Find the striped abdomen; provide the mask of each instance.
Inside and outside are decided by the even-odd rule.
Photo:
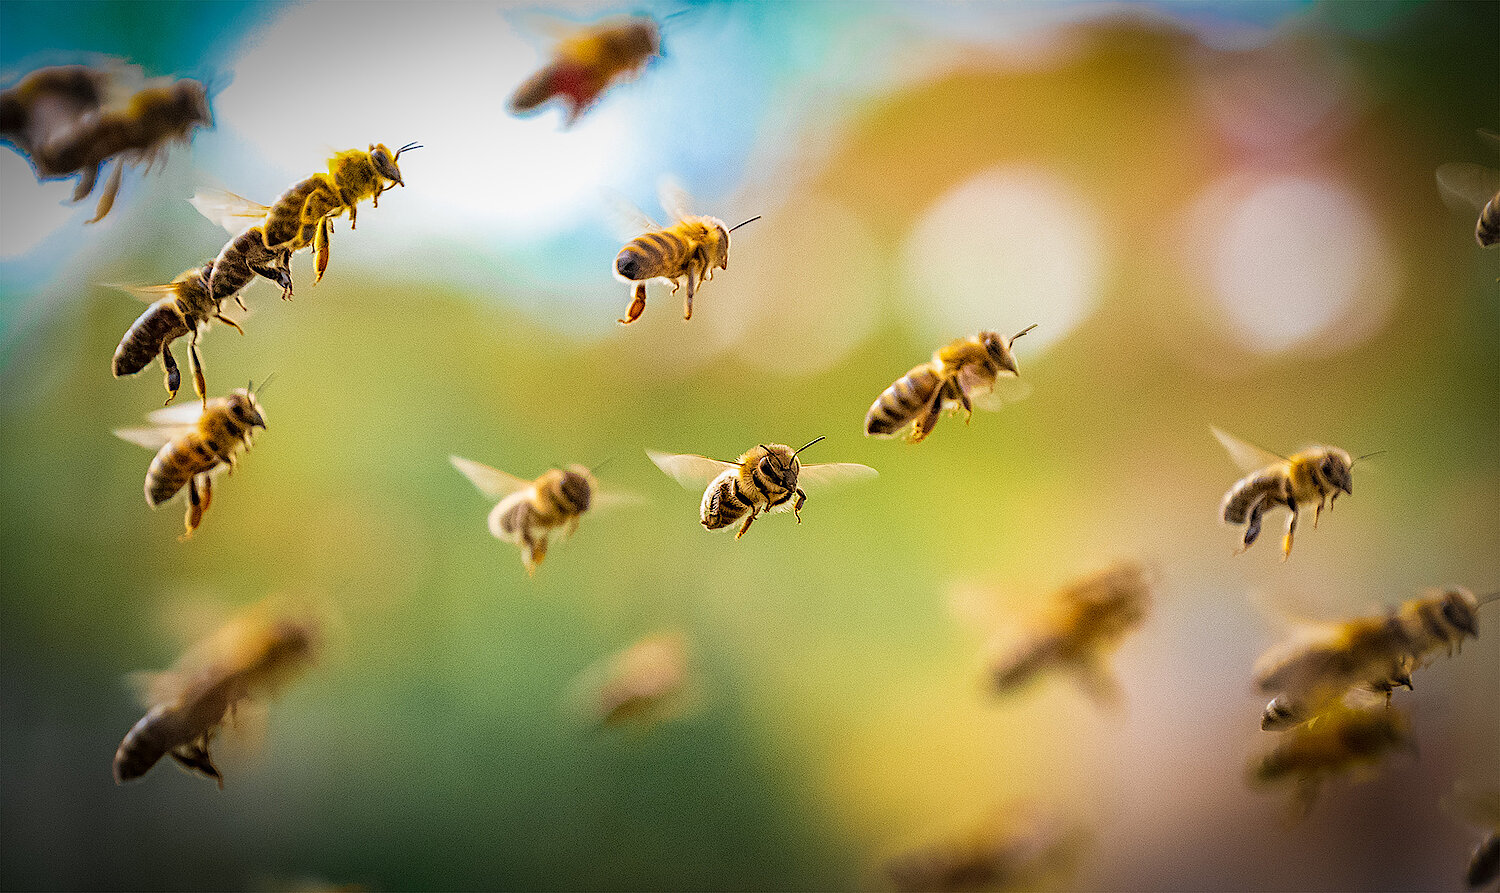
[[[713,530],[732,525],[754,510],[756,501],[744,491],[737,472],[726,472],[706,490],[700,510],[701,522],[706,529]]]
[[[1252,509],[1258,503],[1264,503],[1263,508],[1287,502],[1283,494],[1285,476],[1274,469],[1255,473],[1237,482],[1225,496],[1221,509],[1223,520],[1231,524],[1245,524]]]
[[[943,379],[934,369],[930,362],[915,368],[884,391],[872,405],[866,416],[865,431],[867,435],[880,436],[890,436],[929,410],[938,398]]]
[[[253,424],[246,409],[238,403],[219,398],[209,404],[200,418],[197,429],[176,438],[162,447],[155,456],[147,472],[144,488],[147,502],[153,507],[170,498],[195,476],[210,471],[247,443]]]
[[[1500,192],[1487,202],[1482,211],[1476,226],[1476,238],[1481,246],[1490,247],[1500,241]]]
[[[626,245],[618,254],[615,263],[615,268],[619,275],[630,281],[641,281],[658,277],[673,278],[683,275],[692,253],[693,246],[685,239],[667,230],[658,230],[641,235]]]
[[[153,708],[131,728],[119,746],[113,762],[113,773],[117,784],[143,776],[169,751],[191,739],[192,735],[185,730],[179,714],[169,705],[160,705]]]
[[[137,373],[143,369],[161,354],[164,345],[181,336],[189,333],[192,327],[180,309],[176,297],[167,297],[155,302],[142,313],[124,335],[113,357],[113,373],[115,377]]]
[[[316,174],[296,184],[281,195],[271,207],[262,227],[265,247],[273,249],[291,244],[302,247],[307,243],[302,237],[305,224],[314,224],[324,216],[342,206],[336,187],[326,174]]]
[[[290,288],[290,277],[278,267],[282,252],[265,247],[263,227],[257,226],[247,229],[226,244],[214,262],[210,288],[216,303],[229,299],[248,286],[257,274],[276,282],[286,290]]]

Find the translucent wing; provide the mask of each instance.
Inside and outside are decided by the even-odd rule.
[[[615,235],[623,240],[631,240],[644,233],[659,230],[664,228],[624,196],[610,190],[603,190],[603,198],[611,228]]]
[[[204,217],[231,233],[238,233],[247,226],[259,221],[269,212],[268,207],[231,192],[215,189],[205,189],[195,193],[190,202]]]
[[[202,405],[194,400],[156,410],[146,416],[156,426],[176,429],[181,428],[190,428],[196,425],[202,414]]]
[[[486,465],[454,455],[450,455],[450,462],[484,494],[489,497],[499,499],[531,486],[532,482],[521,479]]]
[[[144,286],[115,283],[109,283],[105,286],[125,292],[146,303],[153,303],[176,292],[178,285],[174,283]]]
[[[1480,127],[1476,132],[1480,139],[1493,149],[1500,150],[1500,134]]]
[[[736,470],[740,466],[696,455],[683,454],[671,455],[647,449],[647,456],[664,472],[689,489],[701,487],[727,470]]]
[[[645,504],[647,500],[639,494],[630,492],[614,491],[596,491],[592,496],[590,504],[590,511],[609,511],[616,508],[627,507]]]
[[[1033,392],[1033,387],[1028,381],[1009,375],[1002,375],[987,389],[977,390],[970,394],[971,405],[975,408],[990,411],[997,411],[1006,405],[1018,402],[1028,397]]]
[[[1253,472],[1281,462],[1286,461],[1286,457],[1260,448],[1243,441],[1214,426],[1210,426],[1214,436],[1224,447],[1234,462],[1242,471]]]
[[[1445,203],[1453,210],[1466,212],[1481,210],[1500,190],[1500,171],[1471,163],[1462,162],[1443,165],[1436,170],[1437,184]]]
[[[822,463],[824,464],[802,465],[798,475],[798,483],[805,488],[820,487],[827,485],[876,477],[879,473],[871,467],[855,463]]]
[[[673,176],[663,176],[660,180],[658,186],[659,200],[662,208],[672,220],[679,221],[691,216],[694,203],[682,183]]]
[[[178,436],[190,429],[190,426],[159,426],[150,428],[136,428],[116,429],[113,433],[119,438],[154,451],[159,449]]]

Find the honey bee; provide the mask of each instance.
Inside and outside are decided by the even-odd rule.
[[[697,287],[701,282],[712,279],[714,269],[726,269],[730,243],[729,234],[740,227],[761,218],[753,217],[729,229],[717,218],[691,215],[688,211],[689,202],[684,192],[672,182],[663,183],[660,198],[663,208],[678,221],[669,227],[662,227],[643,214],[635,214],[635,225],[648,230],[624,246],[615,259],[615,278],[633,284],[633,300],[625,317],[617,321],[622,324],[633,322],[645,311],[646,283],[653,279],[665,279],[672,283],[674,295],[685,280],[686,288],[684,319],[690,319]]]
[[[400,154],[423,147],[410,142],[392,153],[384,144],[370,145],[368,151],[353,149],[338,152],[328,161],[328,173],[314,174],[285,191],[268,210],[262,229],[265,248],[293,252],[311,244],[316,256],[315,284],[321,280],[328,262],[333,218],[347,213],[351,230],[355,228],[358,202],[369,197],[378,208],[378,199],[385,190],[404,184],[398,164]]]
[[[1251,782],[1264,786],[1290,781],[1294,787],[1291,809],[1291,817],[1302,818],[1315,802],[1326,779],[1359,768],[1377,765],[1391,750],[1410,745],[1410,725],[1403,711],[1392,708],[1354,708],[1338,705],[1317,717],[1316,721],[1299,725],[1284,734],[1274,749],[1253,764],[1251,771]]]
[[[1471,163],[1462,162],[1442,165],[1436,172],[1437,183],[1441,192],[1450,205],[1456,209],[1477,209],[1480,214],[1476,224],[1475,237],[1480,246],[1488,248],[1500,241],[1500,171]],[[1493,146],[1500,147],[1500,136],[1482,129],[1479,134]]]
[[[841,481],[874,477],[877,473],[872,467],[851,463],[829,463],[803,466],[796,456],[803,450],[825,438],[820,436],[797,450],[781,444],[761,444],[742,454],[736,462],[725,462],[694,455],[671,455],[649,450],[647,454],[653,463],[690,490],[708,481],[700,509],[701,524],[711,531],[745,520],[736,533],[736,539],[743,536],[760,513],[791,510],[800,524],[800,511],[807,497],[800,484],[816,486]]]
[[[239,451],[250,448],[252,429],[266,427],[263,411],[251,386],[233,391],[227,396],[206,401],[203,405],[189,405],[158,410],[148,416],[155,427],[116,430],[115,434],[123,439],[157,451],[145,477],[144,491],[147,504],[153,508],[169,499],[186,487],[188,503],[182,540],[190,538],[199,525],[212,500],[212,478],[220,471],[232,471]]]
[[[195,126],[213,126],[204,85],[189,79],[144,81],[135,66],[94,67],[74,65],[44,68],[33,72],[0,94],[0,136],[10,140],[31,159],[39,179],[80,175],[72,199],[79,202],[93,192],[101,167],[112,158],[116,164],[101,194],[92,223],[108,215],[118,193],[124,168],[146,162],[148,170],[176,142],[187,143]]]
[[[1042,879],[1064,867],[1074,858],[1081,844],[1081,835],[1076,831],[1065,831],[1054,822],[1038,822],[1029,827],[1020,828],[995,816],[967,834],[911,850],[889,859],[884,866],[885,875],[895,889],[909,893],[1026,889],[1037,889]]]
[[[244,334],[239,324],[221,314],[220,301],[212,296],[210,278],[214,266],[213,262],[182,273],[169,284],[125,289],[152,303],[135,321],[122,338],[113,357],[112,369],[115,377],[137,374],[160,355],[165,372],[165,386],[169,393],[166,403],[170,404],[175,398],[181,383],[180,371],[170,350],[170,343],[182,335],[189,335],[189,364],[193,374],[195,391],[206,407],[206,385],[197,348],[198,335],[214,320],[221,321]]]
[[[1234,484],[1222,500],[1221,515],[1224,522],[1231,525],[1247,524],[1242,545],[1235,554],[1245,552],[1259,536],[1263,514],[1272,507],[1285,506],[1291,514],[1283,542],[1283,561],[1289,557],[1298,520],[1300,505],[1316,502],[1314,528],[1327,502],[1329,509],[1341,492],[1352,495],[1352,464],[1379,453],[1352,458],[1345,450],[1326,446],[1313,447],[1285,457],[1248,444],[1213,426],[1212,432],[1243,471],[1252,473]]]
[[[231,233],[239,232],[223,248],[213,263],[209,289],[220,303],[232,295],[237,296],[257,275],[281,286],[283,300],[292,298],[292,281],[290,269],[290,255],[300,244],[271,249],[265,245],[264,221],[271,208],[232,193],[218,190],[200,190],[190,200],[196,209],[207,218]],[[246,220],[256,221],[253,225],[246,226]]]
[[[592,472],[581,465],[572,465],[565,469],[551,469],[532,482],[524,480],[483,464],[450,454],[450,462],[486,496],[500,500],[488,515],[488,527],[494,538],[520,546],[523,564],[529,575],[533,575],[546,556],[552,534],[560,529],[568,537],[575,531],[583,514],[589,510],[634,501],[634,497],[621,493],[601,493]]]
[[[1432,588],[1383,615],[1360,618],[1309,628],[1296,638],[1267,652],[1257,663],[1254,673],[1259,691],[1275,696],[1263,713],[1261,728],[1272,732],[1307,721],[1355,688],[1389,695],[1397,687],[1411,688],[1411,673],[1429,662],[1439,650],[1460,648],[1464,639],[1478,636],[1478,609],[1483,602],[1464,587]]]
[[[684,636],[675,630],[647,636],[584,674],[580,679],[579,689],[588,714],[594,722],[604,726],[651,725],[671,717],[682,707],[688,675],[688,648]]]
[[[612,84],[635,75],[660,52],[660,34],[657,24],[649,17],[633,16],[608,19],[578,30],[559,43],[550,62],[519,86],[510,99],[509,111],[518,116],[531,111],[559,96],[567,106],[564,127],[570,126],[597,101],[600,95]]]
[[[149,677],[145,694],[149,712],[128,731],[115,754],[112,771],[118,784],[144,776],[163,756],[170,756],[185,768],[215,780],[222,790],[223,776],[211,758],[210,744],[218,729],[246,699],[266,698],[309,666],[315,657],[321,628],[312,615],[264,602],[230,622],[211,637],[191,648],[171,670]]]
[[[1123,637],[1141,624],[1149,608],[1152,585],[1145,567],[1137,561],[1124,561],[1070,583],[1055,594],[1052,608],[1022,644],[997,657],[988,671],[993,690],[999,695],[1013,692],[1047,670],[1069,670],[1098,704],[1109,705],[1119,702],[1119,686],[1105,666],[1104,656],[1118,646]]]
[[[957,339],[934,353],[932,360],[916,367],[884,391],[872,405],[865,419],[866,436],[892,437],[909,424],[913,427],[907,440],[919,443],[932,431],[943,409],[962,409],[971,417],[974,399],[992,392],[1000,375],[1019,376],[1018,367],[1012,351],[1013,342],[1036,327],[1032,325],[1008,339],[993,332],[982,332],[974,336]]]

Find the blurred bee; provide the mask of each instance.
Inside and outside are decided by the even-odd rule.
[[[1456,786],[1453,796],[1446,799],[1445,804],[1462,819],[1482,829],[1487,834],[1476,846],[1471,855],[1465,874],[1465,883],[1468,888],[1475,889],[1492,885],[1500,876],[1500,789],[1472,790],[1461,784]]]
[[[247,699],[266,698],[309,666],[314,658],[320,636],[320,623],[307,612],[296,612],[264,602],[236,618],[212,636],[192,648],[171,670],[147,678],[145,691],[148,713],[127,732],[114,757],[113,772],[117,784],[144,776],[163,756],[170,756],[182,766],[216,781],[222,790],[223,776],[211,759],[210,744],[220,725]]]
[[[1018,376],[1018,367],[1012,351],[1013,342],[1036,327],[1032,325],[1008,339],[993,332],[982,332],[974,336],[958,339],[935,352],[932,360],[914,368],[882,393],[870,407],[865,420],[866,436],[891,437],[910,423],[912,428],[908,441],[920,442],[932,431],[943,409],[961,409],[972,416],[972,399],[992,391],[1000,374]]]
[[[1397,687],[1411,688],[1411,673],[1426,664],[1441,649],[1459,649],[1464,639],[1478,636],[1478,607],[1500,595],[1487,596],[1483,602],[1466,588],[1429,589],[1384,615],[1357,618],[1310,628],[1291,641],[1271,649],[1258,660],[1254,673],[1259,691],[1275,696],[1263,713],[1261,728],[1270,732],[1303,723],[1356,688],[1388,695]]]
[[[250,447],[253,428],[266,428],[266,422],[255,392],[248,386],[231,392],[228,396],[206,401],[202,406],[190,405],[160,410],[148,415],[155,427],[116,430],[115,434],[123,439],[157,451],[145,477],[144,491],[147,504],[154,508],[186,487],[188,502],[183,539],[191,537],[212,502],[212,479],[218,472],[233,469],[239,452]]]
[[[271,208],[233,193],[219,190],[200,190],[189,201],[204,216],[230,233],[237,233],[223,248],[213,263],[210,288],[216,299],[222,301],[233,295],[237,296],[257,275],[281,286],[283,299],[290,299],[292,295],[290,256],[296,245],[273,249],[266,246],[263,223]],[[246,221],[254,221],[253,225],[246,225]]]
[[[106,216],[116,199],[124,168],[146,162],[148,170],[176,142],[187,143],[195,126],[213,126],[205,88],[198,81],[169,79],[143,80],[137,67],[118,65],[105,69],[78,65],[44,68],[33,72],[0,94],[0,136],[9,140],[31,159],[39,179],[80,175],[72,200],[80,201],[94,191],[101,166],[113,158],[116,164],[103,190],[91,224]]]
[[[577,688],[581,703],[592,721],[603,726],[651,725],[671,717],[683,706],[688,676],[688,646],[681,632],[671,631],[648,635],[581,676]]]
[[[1352,495],[1352,464],[1379,453],[1367,454],[1354,459],[1344,450],[1326,446],[1312,447],[1287,458],[1251,445],[1215,427],[1210,429],[1241,470],[1252,473],[1234,484],[1221,503],[1221,515],[1224,522],[1232,525],[1247,524],[1242,545],[1235,554],[1245,552],[1259,536],[1263,514],[1272,507],[1283,506],[1289,509],[1290,515],[1283,543],[1283,560],[1289,557],[1299,516],[1299,505],[1316,502],[1314,528],[1326,503],[1330,508],[1341,492]]]
[[[591,471],[580,465],[572,465],[565,469],[551,469],[533,481],[526,481],[483,464],[450,454],[450,462],[486,496],[500,500],[487,517],[491,535],[502,541],[521,547],[523,565],[531,576],[546,556],[552,534],[559,530],[571,537],[584,513],[605,506],[633,501],[632,495],[601,492]]]
[[[559,43],[550,62],[524,82],[511,97],[509,107],[511,114],[520,115],[532,111],[555,97],[560,97],[567,106],[564,127],[570,126],[597,101],[602,92],[615,83],[633,76],[660,53],[660,34],[656,23],[649,17],[633,16],[608,19],[578,30]]]
[[[904,852],[885,862],[884,874],[896,890],[910,893],[1024,889],[1038,889],[1043,879],[1063,868],[1074,859],[1081,845],[1081,835],[1075,831],[1064,831],[1054,822],[1040,822],[1018,829],[1013,822],[1004,822],[996,816],[966,835]]]
[[[1149,608],[1152,585],[1145,567],[1138,561],[1122,561],[1084,578],[1072,582],[1055,594],[1051,611],[1038,624],[1026,641],[995,659],[988,673],[995,693],[1010,694],[1047,670],[1070,670],[1096,702],[1106,707],[1119,702],[1119,686],[1105,666],[1104,656],[1118,646],[1123,637],[1141,624]]]
[[[1436,177],[1440,191],[1450,207],[1460,210],[1470,209],[1480,211],[1475,231],[1476,241],[1483,247],[1491,247],[1500,241],[1500,171],[1471,163],[1450,163],[1437,168]],[[1500,148],[1500,135],[1481,130],[1479,135],[1492,145]]]
[[[701,505],[701,523],[709,530],[724,528],[744,519],[735,539],[743,536],[760,512],[791,510],[800,524],[800,510],[807,497],[800,484],[817,485],[876,476],[877,472],[868,466],[851,463],[801,464],[796,454],[825,438],[820,436],[797,450],[781,444],[762,444],[742,454],[736,462],[725,462],[694,455],[671,455],[649,450],[647,455],[660,469],[689,489],[708,483]]]
[[[165,372],[165,385],[170,394],[165,402],[169,404],[175,399],[181,383],[180,371],[170,350],[170,343],[182,335],[190,335],[189,364],[193,374],[195,391],[206,407],[206,385],[197,348],[198,335],[214,320],[221,321],[244,334],[239,324],[221,314],[220,301],[212,296],[210,278],[214,266],[213,262],[182,273],[169,284],[139,288],[126,287],[126,290],[151,303],[124,334],[113,356],[113,376],[118,377],[138,373],[160,355]]]
[[[1410,727],[1404,712],[1391,708],[1352,708],[1339,705],[1319,715],[1315,721],[1296,726],[1281,737],[1273,750],[1254,763],[1251,770],[1251,783],[1263,786],[1290,781],[1296,788],[1290,805],[1292,818],[1304,817],[1315,801],[1326,778],[1377,764],[1393,749],[1410,745]]]
[[[634,226],[648,230],[624,246],[615,259],[616,277],[633,285],[633,300],[625,317],[617,321],[622,324],[633,322],[643,313],[646,300],[646,282],[657,278],[671,281],[674,295],[685,280],[686,288],[684,319],[691,319],[694,296],[699,283],[713,278],[713,269],[726,269],[730,243],[729,234],[740,227],[761,218],[755,216],[729,229],[717,218],[691,215],[688,211],[689,201],[680,187],[669,181],[663,183],[660,200],[664,209],[677,220],[670,227],[662,227],[642,213],[634,213]]]
[[[356,226],[357,203],[369,197],[378,208],[378,198],[386,190],[404,184],[398,164],[400,154],[423,147],[410,142],[393,153],[383,144],[370,146],[367,152],[355,149],[337,152],[328,162],[328,172],[316,174],[298,183],[283,193],[269,209],[262,229],[265,248],[292,251],[311,245],[316,255],[316,283],[321,280],[328,262],[332,218],[348,213],[351,230]]]

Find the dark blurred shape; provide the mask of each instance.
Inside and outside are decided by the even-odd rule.
[[[570,126],[597,101],[602,92],[616,82],[634,75],[660,52],[660,34],[657,24],[648,16],[610,18],[579,30],[560,41],[550,62],[519,86],[510,99],[509,111],[517,116],[532,111],[557,96],[567,105],[564,126]]]
[[[962,891],[1034,889],[1048,876],[1067,869],[1082,846],[1082,835],[1075,830],[1063,830],[1054,820],[1036,820],[1020,825],[1014,821],[1005,821],[996,816],[966,835],[905,852],[888,860],[883,868],[886,877],[897,891]]]
[[[188,143],[192,129],[213,124],[205,87],[195,80],[162,78],[145,81],[136,67],[121,65],[106,67],[74,65],[43,68],[31,73],[0,94],[0,134],[30,158],[39,180],[80,174],[72,199],[79,202],[94,190],[101,166],[113,158],[116,165],[102,192],[92,223],[102,219],[111,209],[119,189],[123,168],[146,162],[148,169],[164,156],[173,142]]]
[[[1315,721],[1300,725],[1285,733],[1275,748],[1254,763],[1251,774],[1252,783],[1262,786],[1291,783],[1294,790],[1289,806],[1289,819],[1301,820],[1315,803],[1325,779],[1347,773],[1358,768],[1377,766],[1394,748],[1411,745],[1409,721],[1403,711],[1389,707],[1353,708],[1337,706],[1317,716]]]
[[[1439,189],[1446,203],[1457,210],[1480,210],[1475,232],[1476,240],[1482,247],[1491,247],[1500,242],[1500,171],[1473,163],[1458,162],[1441,165],[1437,170],[1436,176]],[[1500,136],[1481,129],[1480,134],[1491,146],[1500,148]]]
[[[591,721],[604,726],[642,725],[648,727],[677,715],[683,707],[689,675],[688,647],[683,635],[675,630],[650,634],[583,675],[579,689],[584,707]]]

